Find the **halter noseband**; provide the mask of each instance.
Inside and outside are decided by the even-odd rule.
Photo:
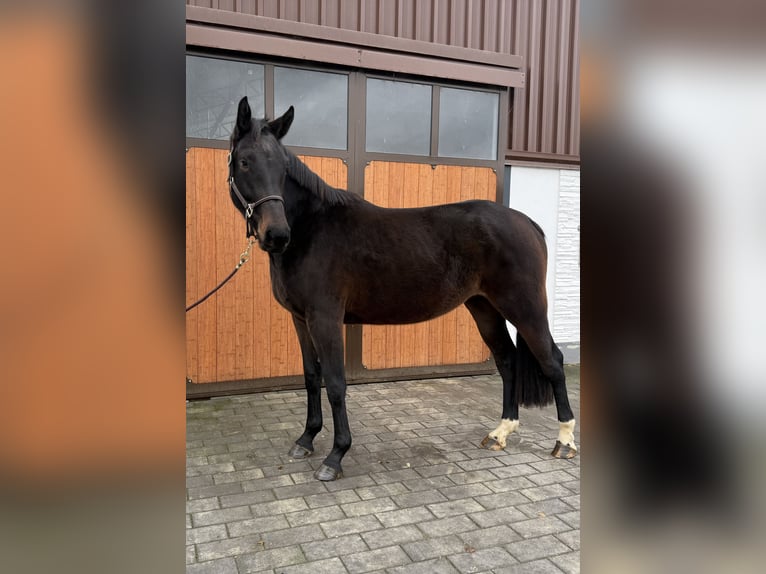
[[[265,202],[275,200],[284,203],[284,199],[280,196],[276,195],[270,195],[260,199],[256,202],[250,203],[246,200],[239,190],[234,180],[233,171],[233,148],[229,153],[227,159],[227,163],[229,170],[228,182],[231,190],[233,190],[235,194],[245,211],[245,216],[247,228],[246,237],[254,237],[258,239],[257,231],[253,225],[251,218],[256,208]]]

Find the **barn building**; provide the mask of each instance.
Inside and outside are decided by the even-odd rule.
[[[568,357],[576,357],[579,340],[579,0],[186,0],[187,304],[198,299],[231,271],[245,245],[244,222],[231,203],[226,185],[228,141],[240,97],[247,95],[255,116],[277,117],[293,104],[296,120],[283,142],[329,184],[361,194],[378,206],[415,207],[478,198],[501,202],[529,214],[546,231],[549,253],[549,317],[554,338]],[[290,317],[271,297],[267,255],[259,251],[217,295],[187,314],[187,395],[191,397],[303,386],[300,353]],[[465,307],[432,321],[407,326],[348,326],[345,331],[347,376],[349,383],[492,372],[491,359]]]

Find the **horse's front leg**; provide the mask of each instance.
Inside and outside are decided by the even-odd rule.
[[[293,319],[302,353],[304,376],[307,395],[307,415],[305,429],[303,433],[297,440],[289,452],[289,456],[295,459],[304,459],[314,453],[313,440],[322,427],[321,388],[322,375],[320,363],[305,321],[293,314]]]
[[[334,441],[332,450],[321,466],[314,474],[315,478],[322,481],[332,481],[342,477],[341,460],[351,446],[352,439],[346,411],[346,384],[344,364],[344,354],[341,313],[317,313],[308,318],[308,327],[311,338],[317,351],[324,378],[327,394],[332,410],[334,429]]]

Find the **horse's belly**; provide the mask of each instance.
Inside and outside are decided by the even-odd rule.
[[[456,293],[449,296],[434,296],[430,298],[420,297],[405,298],[401,297],[387,300],[383,297],[366,301],[364,305],[356,305],[347,307],[344,322],[351,324],[411,324],[431,320],[450,311],[464,302],[472,294],[466,293]]]

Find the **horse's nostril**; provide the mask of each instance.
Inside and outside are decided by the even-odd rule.
[[[274,229],[270,229],[266,231],[264,239],[268,243],[273,245],[277,247],[283,247],[289,242],[290,236],[289,232],[284,230]]]

